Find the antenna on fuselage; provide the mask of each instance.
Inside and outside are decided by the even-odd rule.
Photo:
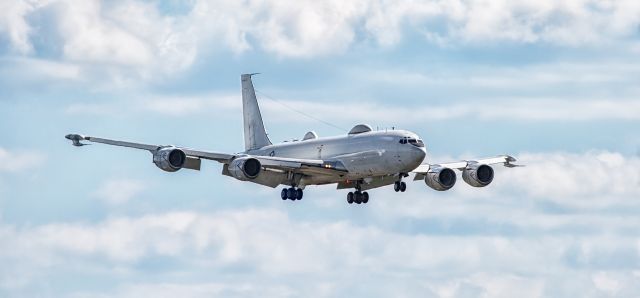
[[[313,116],[304,112],[298,110],[272,97],[259,90],[256,89],[255,92],[262,95],[263,97],[268,99],[279,104],[288,109],[304,116],[311,119],[315,120],[324,124],[345,132],[347,132],[347,130],[341,127],[329,122]]]

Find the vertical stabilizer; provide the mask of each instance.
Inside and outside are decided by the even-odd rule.
[[[249,150],[258,149],[271,144],[266,133],[252,82],[251,77],[254,74],[241,74],[243,110],[244,128],[245,150]]]

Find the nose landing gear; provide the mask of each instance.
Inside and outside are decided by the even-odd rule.
[[[397,192],[405,192],[407,187],[405,182],[402,181],[402,177],[403,178],[410,176],[406,173],[401,173],[398,175],[398,179],[394,184],[394,191]]]
[[[405,192],[407,187],[405,182],[400,181],[396,181],[394,185],[394,191],[397,192]]]

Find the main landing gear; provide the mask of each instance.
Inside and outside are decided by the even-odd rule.
[[[357,203],[355,204],[360,204],[364,203],[364,204],[368,203],[369,199],[369,196],[367,192],[363,192],[359,190],[358,190],[354,192],[349,192],[347,196],[347,202],[350,204]]]
[[[297,200],[301,200],[303,197],[303,190],[299,188],[292,187],[290,188],[283,188],[281,192],[281,196],[282,200],[286,200],[288,199],[293,201]]]
[[[368,203],[369,199],[369,194],[366,192],[362,192],[361,187],[361,182],[356,182],[356,191],[354,192],[349,192],[347,196],[347,202],[350,204],[357,203],[355,204],[360,204],[364,203],[364,204]]]

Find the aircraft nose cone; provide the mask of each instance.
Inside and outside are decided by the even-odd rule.
[[[424,160],[426,156],[426,152],[425,152],[424,148],[414,147],[410,150],[410,155],[411,159],[409,163],[410,167],[414,168],[420,165]]]
[[[425,159],[426,155],[426,151],[422,148],[416,148],[419,150],[415,150],[416,159],[417,159],[421,162]]]

